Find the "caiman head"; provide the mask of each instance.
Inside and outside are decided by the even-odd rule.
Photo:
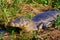
[[[30,20],[32,19],[24,18],[16,18],[16,19],[10,22],[10,26],[15,27],[17,27],[23,30],[28,32],[31,31],[37,30],[36,25]]]

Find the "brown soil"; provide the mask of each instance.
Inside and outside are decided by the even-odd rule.
[[[41,39],[42,40],[60,40],[60,29],[56,28],[58,29],[52,28],[48,30],[43,30],[39,32],[39,37],[38,35],[39,40]],[[3,37],[2,36],[3,40],[8,40],[12,38],[20,38],[19,34],[14,34],[14,37],[10,35],[8,34],[10,33],[5,33]]]
[[[21,4],[20,7],[22,8],[21,13],[24,14],[25,14],[30,12],[34,14],[32,15],[35,15],[43,11],[50,10],[51,8],[52,7],[47,5],[43,6],[42,4]]]
[[[58,29],[57,29],[51,28],[53,29],[45,30],[44,32],[44,30],[39,33],[39,38],[40,36],[41,40],[60,40],[60,30]]]

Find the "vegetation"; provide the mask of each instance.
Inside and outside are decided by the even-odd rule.
[[[28,17],[28,18],[32,19],[33,16],[35,16],[36,14],[39,13],[40,11],[45,11],[46,6],[49,6],[49,8],[47,9],[46,10],[50,9],[55,8],[57,9],[60,10],[60,0],[0,0],[0,24],[4,24],[7,28],[8,22],[9,22],[15,18],[19,16],[22,16],[22,17]],[[39,35],[35,32],[33,34],[29,34],[23,31],[20,31],[20,34],[19,34],[20,36],[18,37],[18,40],[28,40],[29,39],[29,40],[37,40],[37,36]],[[7,30],[10,32],[11,31],[12,34],[12,38],[13,40],[17,40],[16,38],[16,33],[14,32],[14,29],[11,30],[11,29],[9,30],[9,28]],[[57,18],[55,22],[58,27],[60,27],[60,15]],[[41,9],[41,6],[43,7],[43,9]],[[25,9],[24,7],[29,7]],[[27,11],[26,9],[28,9]],[[37,10],[37,9],[39,9]],[[31,11],[31,10],[33,10]],[[50,8],[51,7],[51,8]],[[30,9],[29,9],[30,8]],[[35,9],[36,9],[36,10]],[[25,10],[26,10],[26,11]]]
[[[54,0],[50,0],[49,2],[48,0],[22,0],[22,1],[21,0],[0,0],[0,16],[1,16],[0,20],[2,20],[2,21],[9,21],[10,17],[12,17],[16,15],[20,12],[20,14],[22,9],[21,7],[22,4],[32,4],[33,5],[33,4],[51,5],[52,6],[52,5],[55,6],[56,8],[60,8],[60,3],[59,3],[59,0],[56,0],[55,2]],[[30,15],[30,13],[26,15]],[[54,3],[53,5],[52,3]],[[54,1],[54,2],[53,1]],[[22,14],[23,14],[23,13]]]
[[[60,28],[60,15],[58,15],[56,21],[55,20],[55,25]]]

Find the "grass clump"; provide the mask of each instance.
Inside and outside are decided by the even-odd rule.
[[[60,15],[58,15],[56,21],[55,20],[55,25],[60,28]]]

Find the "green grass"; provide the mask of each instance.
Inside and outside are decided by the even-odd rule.
[[[55,22],[55,25],[60,28],[60,16],[59,14]]]
[[[52,5],[52,0],[48,1],[49,0],[14,0],[10,1],[6,0],[0,0],[0,15],[2,15],[1,20],[8,21],[10,16],[14,17],[14,15],[15,15],[23,9],[20,8],[20,4],[37,4],[35,3],[46,5]],[[57,8],[60,8],[60,7],[59,4],[60,6],[59,0],[57,0],[56,5]],[[31,16],[28,17],[30,18]],[[27,14],[29,15],[31,14]]]
[[[3,22],[7,23],[5,24],[7,25],[11,17],[12,20],[14,16],[15,18],[15,15],[19,16],[17,15],[20,11],[21,13],[22,8],[20,7],[22,3],[23,4],[37,4],[48,5],[52,6],[52,1],[54,0],[13,0],[10,2],[7,0],[0,0],[0,22],[1,20],[0,24]],[[21,35],[20,40],[27,40],[30,39],[28,40],[33,39],[35,40],[37,37],[37,33],[34,32],[33,34],[29,34],[22,31],[21,30],[20,35]],[[53,5],[58,9],[60,8],[60,0],[58,0],[54,3],[57,3]],[[32,13],[28,12],[30,13],[28,13],[25,15],[19,15],[22,16],[27,17],[31,19],[32,19]],[[59,28],[60,26],[60,15],[56,20],[56,24]],[[16,39],[14,30],[11,30],[7,29],[7,30],[12,32],[13,38],[15,40]],[[7,3],[7,1],[8,1],[8,2]],[[28,34],[28,35],[27,36],[27,34]],[[30,36],[29,37],[29,35],[30,35]],[[32,36],[32,37],[31,38],[31,36]]]

